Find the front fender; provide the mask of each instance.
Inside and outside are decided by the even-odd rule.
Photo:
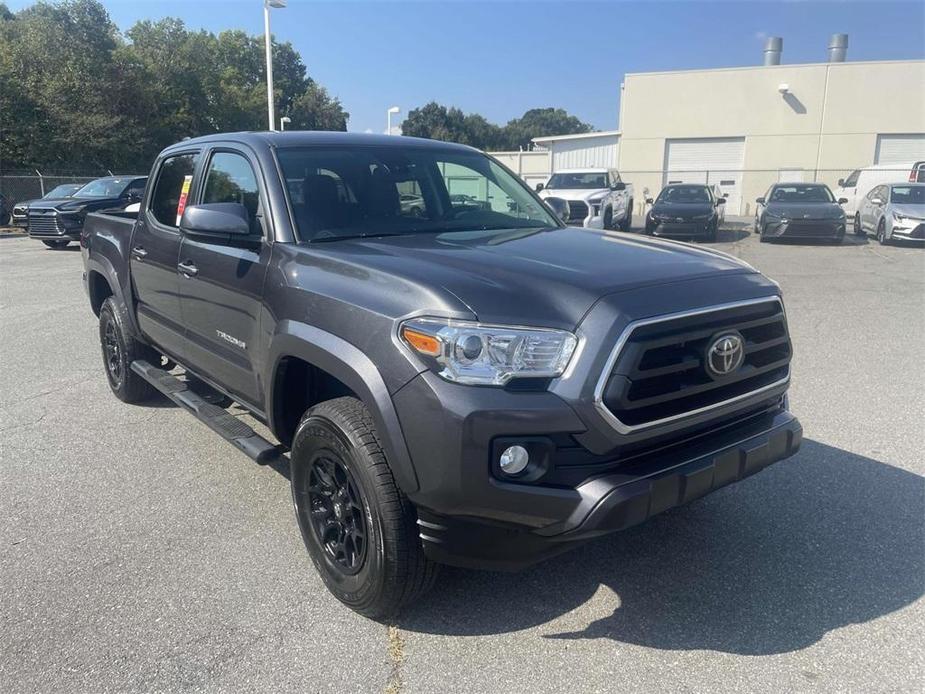
[[[290,320],[282,320],[270,342],[268,363],[271,369],[266,378],[270,391],[266,402],[275,403],[276,373],[281,360],[286,357],[296,357],[332,375],[351,389],[369,409],[393,473],[400,488],[407,494],[418,490],[419,484],[393,402],[381,374],[369,357],[352,344],[330,333],[310,325]],[[277,413],[270,407],[269,426],[274,433],[278,431]]]

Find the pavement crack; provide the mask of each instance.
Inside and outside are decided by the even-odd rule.
[[[403,689],[403,675],[402,666],[405,658],[404,645],[404,638],[398,628],[391,624],[388,628],[387,637],[388,641],[387,650],[388,655],[391,666],[390,672],[385,689],[385,694],[399,694]]]

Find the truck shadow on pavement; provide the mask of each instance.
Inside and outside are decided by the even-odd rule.
[[[594,542],[516,575],[446,569],[434,590],[397,622],[400,628],[414,632],[454,635],[498,634],[533,628],[544,638],[558,640],[602,639],[666,650],[706,649],[744,655],[778,654],[805,648],[839,627],[866,622],[905,607],[923,595],[923,519],[925,515],[925,478],[898,468],[813,441],[806,441],[796,457],[694,503],[654,518],[646,524]]]

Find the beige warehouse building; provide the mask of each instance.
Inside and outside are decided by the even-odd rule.
[[[655,194],[668,181],[716,183],[729,195],[729,213],[752,214],[755,198],[763,194],[770,184],[781,180],[821,181],[833,185],[853,169],[879,163],[896,163],[925,157],[925,61],[900,62],[851,62],[770,66],[626,75],[621,104],[621,134],[618,165],[625,178]]]
[[[762,66],[683,71],[627,74],[623,83],[619,130],[584,135],[535,138],[536,151],[528,153],[497,153],[503,161],[532,184],[568,162],[620,169],[623,179],[635,185],[637,214],[642,212],[645,189],[652,198],[668,182],[702,182],[718,185],[728,197],[728,214],[753,215],[755,198],[764,194],[771,183],[782,181],[821,181],[833,186],[857,167],[925,159],[925,61],[876,61]]]

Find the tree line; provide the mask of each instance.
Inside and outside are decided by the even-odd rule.
[[[4,168],[146,171],[158,151],[182,138],[218,132],[267,129],[264,39],[236,29],[215,33],[187,28],[179,18],[138,22],[122,35],[98,0],[67,0],[56,3],[39,2],[14,14],[0,2],[0,151]],[[349,115],[339,101],[309,76],[299,53],[288,43],[273,43],[274,85],[278,116],[289,116],[296,129],[345,130]]]
[[[266,129],[266,93],[263,36],[232,29],[216,33],[189,29],[181,19],[142,20],[122,34],[98,0],[64,0],[57,2],[39,2],[14,13],[0,0],[0,165],[5,169],[87,172],[101,171],[146,172],[159,150],[184,138],[219,132]],[[534,136],[588,132],[593,128],[560,108],[535,108],[502,126],[490,122],[482,116],[432,102],[410,111],[402,126],[404,134],[467,144],[486,150],[528,149]],[[278,116],[292,119],[288,129],[345,131],[349,116],[340,102],[309,76],[301,56],[289,42],[273,44],[275,102]]]
[[[402,125],[402,131],[404,135],[451,141],[476,147],[480,149],[493,151],[530,149],[533,138],[542,136],[585,133],[593,130],[592,126],[558,108],[535,108],[527,111],[519,118],[513,119],[503,126],[491,123],[482,116],[474,113],[466,114],[458,108],[443,106],[433,101],[422,107],[411,110]]]

